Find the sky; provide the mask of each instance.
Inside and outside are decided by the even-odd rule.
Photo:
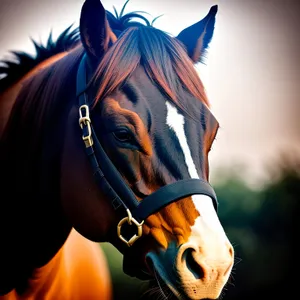
[[[217,177],[219,168],[239,165],[247,167],[242,174],[249,183],[256,184],[267,179],[269,170],[282,152],[300,158],[300,74],[299,61],[300,45],[299,24],[300,2],[293,0],[184,0],[130,0],[125,12],[140,10],[148,12],[150,19],[163,14],[155,23],[156,27],[176,36],[181,30],[204,17],[212,5],[219,4],[214,35],[205,65],[196,66],[203,81],[211,104],[211,110],[217,118],[221,127],[210,155],[210,166],[212,178]],[[8,50],[19,50],[33,52],[33,47],[30,38],[45,42],[52,28],[55,37],[71,24],[78,25],[83,0],[0,0],[0,59],[9,57]],[[112,11],[113,6],[120,10],[125,1],[116,0],[112,1],[104,0],[102,2],[105,8]]]

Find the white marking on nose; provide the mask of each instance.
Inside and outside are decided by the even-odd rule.
[[[221,224],[217,214],[214,208],[212,201],[210,197],[206,195],[193,195],[192,198],[194,204],[196,208],[200,215],[195,221],[194,225],[192,227],[192,233],[195,235],[202,235],[206,232],[201,232],[207,229],[209,229],[220,235],[225,237],[226,241],[228,239],[227,238],[223,228]]]
[[[201,234],[200,230],[204,230],[208,227],[210,229],[223,235],[225,235],[224,230],[219,220],[214,208],[213,203],[210,197],[205,195],[193,195],[192,200],[196,208],[200,215],[196,220],[192,228],[193,234]],[[169,127],[173,130],[177,137],[179,141],[183,153],[190,177],[200,179],[194,163],[188,143],[184,128],[185,120],[183,115],[179,113],[176,107],[170,103],[166,101],[167,111],[167,115],[166,122]]]

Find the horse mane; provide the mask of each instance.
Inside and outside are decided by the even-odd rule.
[[[12,58],[0,60],[0,93],[4,91],[20,79],[45,60],[53,56],[62,52],[69,51],[80,43],[80,36],[78,27],[72,30],[71,29],[73,25],[70,25],[61,33],[54,42],[53,38],[51,30],[46,43],[46,46],[32,39],[31,40],[34,45],[35,51],[35,56],[22,51],[9,51],[12,56]],[[136,11],[128,13],[124,15],[125,8],[129,0],[127,0],[121,10],[119,14],[113,6],[115,15],[106,10],[107,18],[110,26],[116,34],[125,30],[129,26],[139,26],[141,23],[132,20],[135,18],[144,21],[147,26],[151,26],[158,17],[153,20],[151,24],[141,13],[146,13]]]
[[[71,30],[72,24],[61,33],[55,41],[53,41],[52,32],[51,31],[47,40],[46,45],[39,43],[32,39],[35,49],[36,54],[34,55],[29,54],[22,51],[10,51],[12,58],[10,59],[0,61],[0,92],[2,92],[8,88],[28,73],[38,65],[47,59],[55,55],[65,51],[68,51],[78,44],[80,39],[79,32],[78,28]]]

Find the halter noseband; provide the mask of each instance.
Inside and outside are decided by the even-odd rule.
[[[218,204],[216,194],[209,183],[200,179],[190,179],[180,180],[174,183],[162,187],[139,202],[130,188],[124,181],[121,175],[118,171],[105,152],[96,135],[92,125],[89,113],[89,104],[87,100],[86,89],[87,74],[86,69],[86,59],[84,55],[80,63],[77,74],[77,96],[79,100],[79,124],[82,130],[82,139],[85,145],[85,149],[89,159],[97,185],[110,201],[115,210],[121,208],[127,212],[127,216],[119,221],[117,228],[117,233],[119,238],[130,247],[142,234],[142,226],[145,219],[149,216],[167,205],[184,197],[199,194],[203,194],[209,196],[212,200],[216,211]],[[126,221],[130,225],[134,224],[137,228],[137,233],[128,240],[123,237],[121,233],[121,228]]]

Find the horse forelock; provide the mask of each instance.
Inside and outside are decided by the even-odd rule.
[[[192,113],[181,101],[179,94],[183,90],[204,103],[209,106],[203,85],[192,62],[180,42],[162,31],[149,26],[134,26],[126,29],[111,47],[104,56],[99,65],[92,81],[98,90],[95,103],[109,95],[121,86],[131,76],[138,66],[142,66],[149,77],[163,92],[174,104],[186,110],[187,112]]]

